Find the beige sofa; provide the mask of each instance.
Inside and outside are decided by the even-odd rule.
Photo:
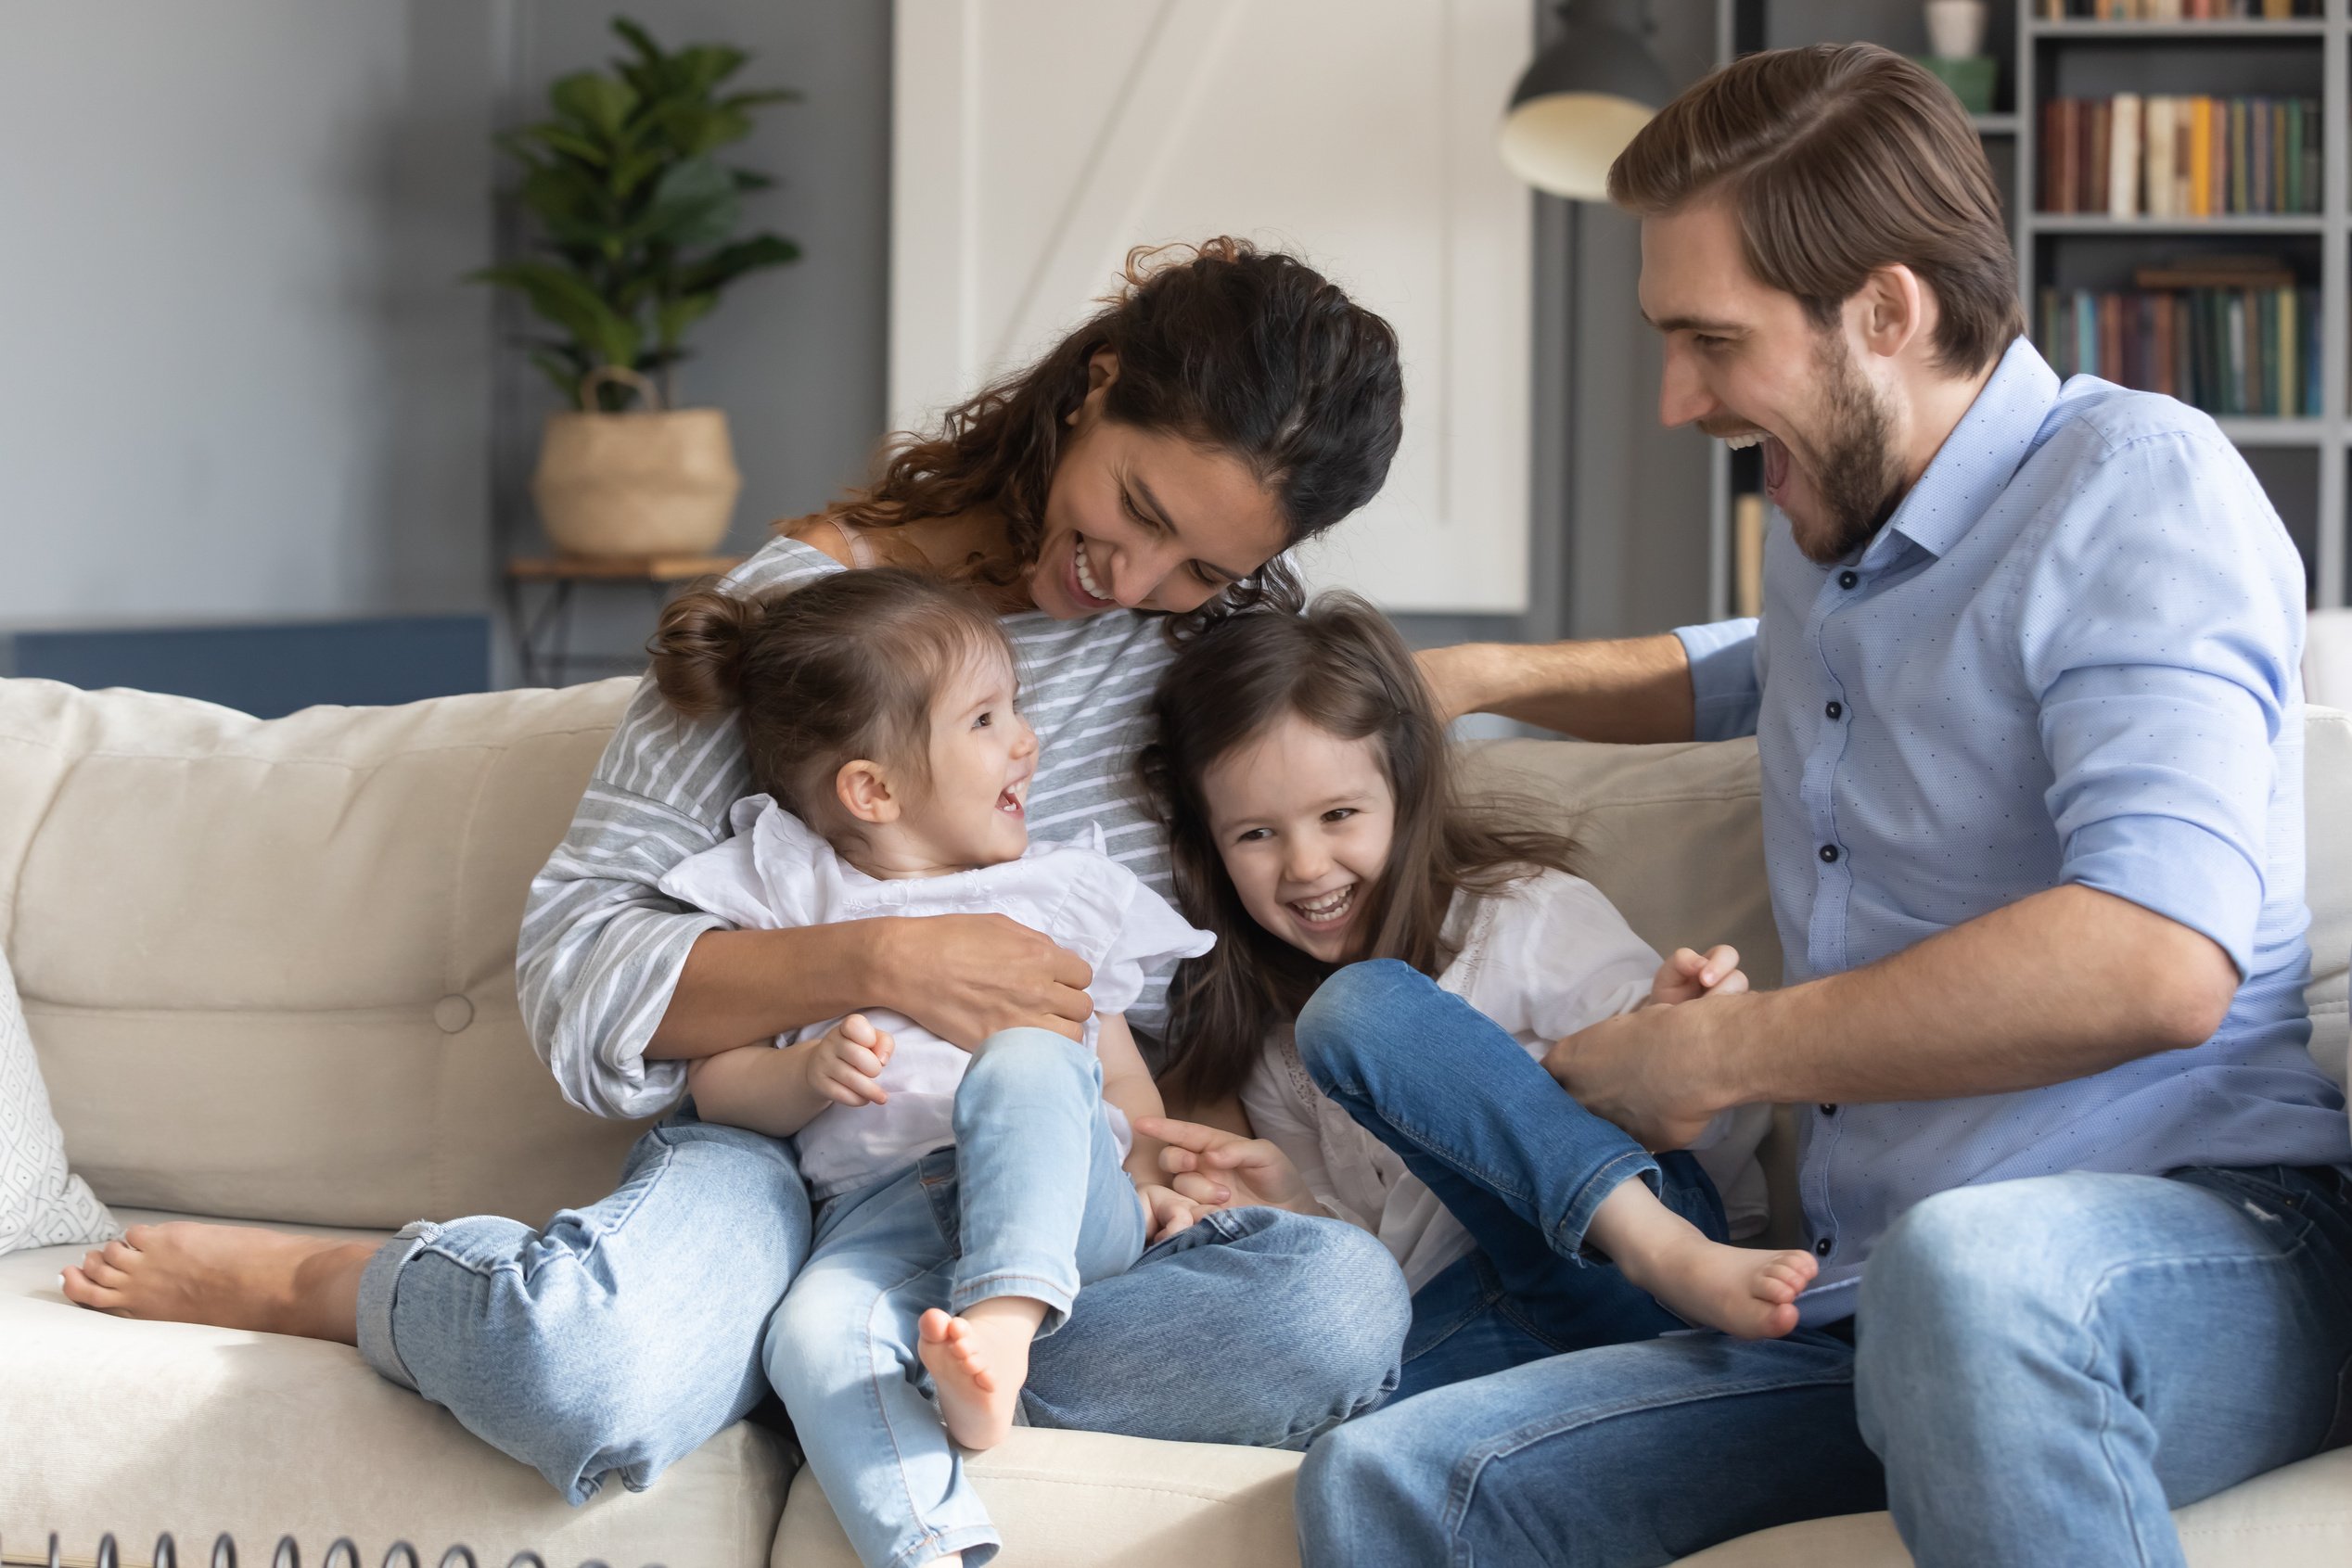
[[[526,881],[559,836],[629,684],[464,697],[383,710],[316,709],[267,724],[182,699],[0,681],[0,929],[73,1164],[127,1221],[163,1211],[379,1234],[415,1217],[492,1210],[530,1219],[606,1192],[633,1130],[569,1110],[532,1055],[516,1012],[511,953]],[[851,1561],[821,1496],[772,1434],[746,1424],[720,1435],[640,1495],[618,1489],[581,1510],[338,1345],[187,1326],[125,1323],[71,1308],[55,1279],[71,1250],[0,1257],[0,1552],[32,1561],[55,1530],[69,1562],[90,1562],[102,1532],[114,1532],[135,1562],[166,1528],[186,1547],[233,1530],[249,1556],[290,1531],[312,1554],[350,1535],[372,1565],[394,1537],[427,1549],[466,1540],[492,1563],[529,1547],[556,1564],[845,1568]],[[1766,980],[1778,967],[1762,886],[1751,746],[1624,748],[1511,742],[1483,761],[1553,801],[1587,841],[1591,874],[1654,943],[1726,937]],[[1291,1564],[1290,1455],[1024,1431],[974,1468],[1008,1539],[1007,1564]],[[2352,1560],[2352,1450],[2309,1461],[2183,1511],[2192,1563],[2340,1565]],[[2311,723],[2317,1050],[2340,1075],[2345,1049],[2345,956],[2352,945],[2352,725],[2328,713]],[[1884,1515],[1776,1530],[1702,1555],[1709,1564],[1896,1564],[1906,1560]]]

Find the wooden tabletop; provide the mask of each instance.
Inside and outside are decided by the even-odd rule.
[[[506,563],[506,575],[520,580],[605,580],[673,582],[725,574],[742,562],[742,555],[706,555],[600,556],[559,555],[515,558]]]

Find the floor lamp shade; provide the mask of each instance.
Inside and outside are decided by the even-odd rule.
[[[1561,7],[1565,29],[1534,60],[1515,88],[1500,134],[1501,157],[1515,175],[1542,191],[1574,199],[1604,200],[1607,168],[1650,116],[1672,96],[1664,70],[1643,41],[1651,27],[1642,0],[1570,0]]]

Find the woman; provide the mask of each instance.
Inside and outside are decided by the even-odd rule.
[[[1299,599],[1279,553],[1336,522],[1377,492],[1400,434],[1401,380],[1393,332],[1297,260],[1220,240],[1130,270],[1122,293],[1038,363],[947,414],[939,435],[898,449],[872,489],[796,526],[737,569],[729,587],[749,593],[885,559],[954,572],[995,597],[1025,664],[1025,707],[1042,745],[1029,820],[1048,839],[1099,827],[1108,849],[1166,894],[1169,859],[1132,776],[1152,688],[1184,622],[1250,603]],[[761,1330],[809,1246],[809,1205],[787,1144],[697,1120],[687,1108],[639,1140],[614,1195],[536,1230],[493,1216],[409,1227],[382,1247],[205,1225],[140,1227],[65,1273],[70,1298],[103,1311],[269,1330],[354,1343],[378,1372],[450,1409],[467,1427],[583,1502],[613,1470],[636,1488],[760,1401]],[[536,1046],[573,1102],[607,1115],[652,1115],[678,1105],[687,1062],[862,1007],[890,1008],[967,1047],[1007,1026],[1040,1025],[1076,1037],[1089,1011],[1087,966],[1038,934],[997,916],[876,920],[782,931],[732,931],[658,895],[660,875],[724,835],[727,807],[749,787],[733,723],[683,720],[646,683],[610,742],[566,839],[533,885],[518,948],[519,997]],[[1407,1314],[1400,1278],[1376,1241],[1336,1223],[1264,1209],[1217,1215],[1087,1294],[1064,1330],[1039,1345],[1023,1411],[1031,1423],[1207,1441],[1296,1445],[1369,1406],[1388,1388]],[[1147,1031],[1165,1014],[1165,978],[1128,1013]]]

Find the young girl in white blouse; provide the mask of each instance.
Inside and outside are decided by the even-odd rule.
[[[965,1480],[955,1447],[991,1447],[1012,1424],[1033,1339],[1060,1326],[1083,1285],[1131,1268],[1150,1240],[1190,1227],[1195,1207],[1155,1178],[1157,1147],[1130,1131],[1162,1105],[1122,1016],[1151,966],[1211,945],[1097,844],[1031,845],[1023,814],[1038,744],[1018,712],[1013,653],[991,614],[966,592],[906,570],[876,568],[831,576],[779,596],[691,593],[668,608],[652,652],[663,696],[690,716],[736,708],[758,795],[734,808],[734,836],[667,873],[661,890],[744,928],[777,929],[887,915],[1001,913],[1042,932],[1092,964],[1095,1014],[1076,1040],[1042,1028],[1007,1029],[968,1053],[895,1013],[859,1013],[694,1063],[687,1082],[699,1117],[794,1139],[816,1210],[813,1251],[767,1326],[762,1360],[826,1497],[863,1562],[876,1567],[989,1560],[999,1537]]]
[[[1177,972],[1166,1089],[1184,1103],[1240,1101],[1258,1138],[1184,1122],[1145,1121],[1181,1192],[1208,1203],[1267,1203],[1354,1221],[1388,1243],[1415,1291],[1400,1396],[1557,1353],[1699,1325],[1746,1337],[1781,1336],[1796,1325],[1796,1298],[1817,1271],[1811,1255],[1731,1246],[1711,1165],[1729,1182],[1752,1170],[1755,1120],[1711,1128],[1706,1153],[1652,1154],[1563,1091],[1540,1063],[1551,1043],[1606,1016],[1746,988],[1732,950],[1680,950],[1663,963],[1597,890],[1571,873],[1573,846],[1491,803],[1476,808],[1454,796],[1447,741],[1407,647],[1370,606],[1334,593],[1300,616],[1252,613],[1220,623],[1192,642],[1163,677],[1156,705],[1161,733],[1144,767],[1169,820],[1181,903],[1218,945]]]

